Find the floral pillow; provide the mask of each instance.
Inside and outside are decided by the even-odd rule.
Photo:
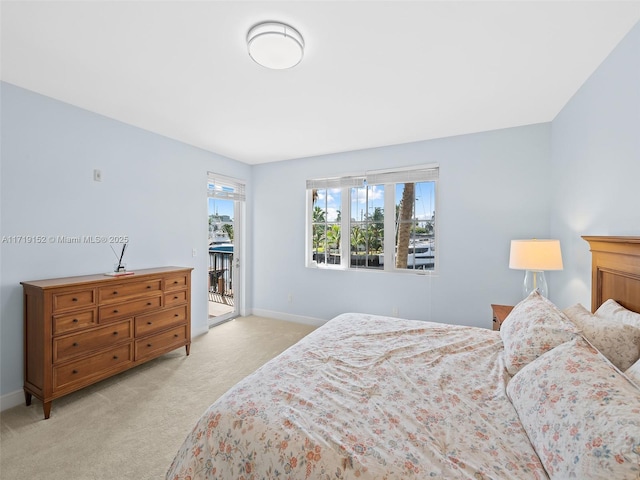
[[[520,369],[549,350],[575,337],[577,333],[577,329],[573,324],[554,304],[535,291],[526,298],[517,304],[501,325],[500,334],[504,345],[506,370],[514,376]]]
[[[640,329],[620,322],[591,314],[582,304],[577,304],[562,311],[578,328],[583,336],[617,367],[622,371],[626,370],[640,358]]]
[[[585,478],[637,479],[640,474],[640,390],[622,374],[601,354],[581,337],[577,338],[553,349],[525,367],[511,379],[507,386],[507,392],[526,432],[551,479]]]
[[[595,315],[599,317],[617,321],[629,325],[635,326],[636,328],[640,328],[640,314],[627,309],[612,299],[608,299],[596,310]]]

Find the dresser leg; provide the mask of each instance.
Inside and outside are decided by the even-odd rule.
[[[49,419],[50,415],[52,402],[45,402],[43,403],[44,419]]]
[[[186,355],[189,356],[190,352],[190,344],[187,344],[185,347],[186,351]]]
[[[26,406],[30,406],[32,402],[32,394],[28,392],[25,389],[24,394],[25,398],[25,402]]]

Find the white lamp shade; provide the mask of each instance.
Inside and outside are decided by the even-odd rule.
[[[290,68],[296,65],[301,61],[304,51],[304,40],[298,31],[291,27],[285,24],[277,22],[265,22],[256,25],[249,30],[247,37],[248,51],[251,58],[257,63],[265,67],[272,69],[285,69]]]
[[[559,240],[543,239],[531,239],[527,240],[511,240],[509,268],[513,269],[539,271],[554,270],[563,270],[563,265]]]

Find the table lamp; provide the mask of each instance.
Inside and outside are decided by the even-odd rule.
[[[530,239],[526,240],[511,240],[509,268],[513,269],[526,270],[523,286],[523,294],[525,298],[534,290],[538,290],[540,294],[547,298],[548,294],[548,287],[544,272],[548,270],[562,270],[563,267],[560,244],[559,240],[543,239]]]

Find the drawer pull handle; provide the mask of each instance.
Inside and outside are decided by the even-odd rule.
[[[77,341],[76,343],[75,341],[72,345],[73,347],[77,347],[78,345]]]
[[[120,312],[116,309],[114,309],[113,312],[115,314]]]
[[[152,304],[152,302],[147,302],[147,306],[151,306]]]
[[[174,334],[175,339],[176,338],[180,336],[178,334]]]
[[[147,289],[151,289],[151,286],[149,285],[146,286]]]
[[[78,371],[74,369],[73,371],[72,369],[72,374],[77,374],[78,372]]]
[[[118,293],[118,291],[114,291],[113,294],[113,295],[117,295]]]
[[[73,297],[72,300],[73,302],[77,302],[79,300],[75,297]]]
[[[117,336],[118,334],[117,330],[116,332],[115,330],[113,333],[114,336]]]
[[[177,284],[179,283],[177,280],[172,283]]]
[[[74,323],[78,323],[79,321],[79,320],[75,318],[71,321]]]
[[[153,322],[149,321],[148,320],[147,325],[152,325],[152,323]]]
[[[148,347],[152,347],[152,344],[148,343],[147,346]]]
[[[174,317],[179,317],[179,314],[175,313],[177,314],[174,314]]]
[[[115,354],[113,357],[114,360],[117,360],[118,358],[117,354],[116,356]]]
[[[178,296],[174,296],[174,300],[177,300],[179,297]]]

